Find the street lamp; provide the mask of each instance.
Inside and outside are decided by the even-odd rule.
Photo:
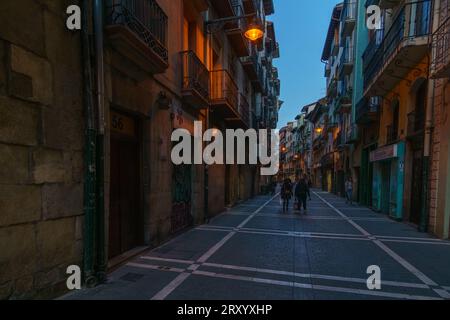
[[[259,24],[255,22],[252,22],[248,27],[246,32],[244,34],[245,37],[251,41],[255,42],[262,38],[264,36],[264,32]]]
[[[206,29],[208,33],[213,33],[219,31],[226,23],[235,21],[239,21],[239,20],[252,18],[254,20],[247,26],[247,30],[244,32],[244,36],[252,42],[256,42],[264,36],[264,31],[262,25],[256,21],[256,14],[247,14],[249,15],[244,15],[236,17],[237,16],[223,18],[207,21],[205,23]],[[219,27],[218,29],[213,31],[210,27],[214,25],[218,25]]]

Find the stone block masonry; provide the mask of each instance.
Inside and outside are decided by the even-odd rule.
[[[65,271],[68,265],[82,263],[83,221],[83,150],[82,75],[80,34],[68,31],[65,27],[65,10],[69,1],[15,0],[2,0],[0,4],[0,219],[0,299],[51,298],[61,293],[66,279]],[[78,4],[78,0],[69,4]]]

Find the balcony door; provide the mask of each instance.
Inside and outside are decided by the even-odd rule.
[[[410,36],[419,36],[428,35],[430,31],[431,23],[431,1],[423,1],[412,5],[413,7],[411,15],[412,15],[411,20],[412,25],[410,30]],[[414,9],[415,6],[415,11]]]

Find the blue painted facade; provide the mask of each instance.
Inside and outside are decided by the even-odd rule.
[[[405,173],[405,153],[406,149],[404,140],[396,144],[383,147],[374,152],[389,148],[395,151],[393,156],[384,158],[376,161],[372,160],[371,161],[374,165],[372,204],[374,209],[388,215],[392,218],[398,220],[403,220],[403,214],[404,183]]]

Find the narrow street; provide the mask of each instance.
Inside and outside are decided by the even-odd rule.
[[[450,270],[447,265],[450,260],[450,242],[436,239],[426,234],[417,232],[413,227],[391,220],[364,207],[346,205],[342,198],[315,190],[309,205],[308,215],[282,214],[279,197],[259,196],[215,218],[207,225],[200,226],[185,233],[166,244],[134,259],[111,274],[109,282],[94,289],[75,292],[63,298],[68,299],[93,299],[186,300],[203,299],[207,300],[266,299],[280,300],[341,299],[435,299],[450,298]],[[369,276],[366,272],[370,265],[378,265],[381,270],[381,290],[368,290],[366,282]]]

